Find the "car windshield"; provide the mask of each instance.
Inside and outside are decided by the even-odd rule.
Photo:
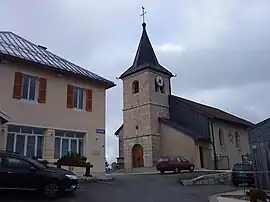
[[[27,159],[26,160],[33,164],[35,166],[41,169],[43,169],[48,168],[46,166],[39,162],[33,159],[28,157],[23,157]]]
[[[234,166],[233,171],[248,171],[252,170],[251,164],[238,164]]]
[[[157,162],[168,162],[169,160],[169,158],[162,158]]]

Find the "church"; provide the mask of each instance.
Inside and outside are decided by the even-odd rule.
[[[250,153],[250,149],[247,129],[253,125],[253,123],[216,108],[202,104],[171,94],[171,79],[174,75],[159,63],[146,31],[146,23],[142,23],[142,35],[138,47],[135,58],[131,67],[126,70],[119,78],[123,81],[123,123],[115,133],[119,140],[119,156],[117,160],[118,165],[126,169],[145,167],[155,167],[158,160],[162,157],[183,157],[194,163],[196,168],[219,169],[230,169],[236,162],[240,161]]]

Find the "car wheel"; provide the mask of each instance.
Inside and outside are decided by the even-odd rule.
[[[190,172],[193,172],[194,170],[194,166],[190,166],[189,169]]]
[[[51,181],[47,183],[46,183],[43,188],[43,195],[49,198],[56,198],[58,195],[60,191],[59,183],[56,181]]]
[[[160,170],[160,173],[163,174],[166,172],[164,170]]]
[[[182,169],[181,168],[177,168],[178,173],[180,173]]]

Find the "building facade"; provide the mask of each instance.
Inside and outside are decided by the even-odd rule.
[[[105,148],[105,119],[106,89],[114,86],[114,83],[103,78],[91,72],[69,62],[49,52],[44,47],[35,45],[12,33],[0,32],[0,68],[0,106],[10,117],[10,121],[2,126],[3,134],[0,138],[0,149],[19,153],[28,156],[33,156],[53,162],[70,152],[86,156],[89,162],[94,165],[93,172],[104,172]]]
[[[251,155],[250,155],[253,165],[253,171],[256,172],[255,178],[255,187],[262,190],[270,190],[270,178],[269,174],[270,160],[269,158],[270,154],[270,149],[269,151],[270,143],[270,118],[268,118],[258,123],[254,126],[248,129],[249,136],[249,139],[251,147]]]
[[[123,124],[115,133],[119,138],[119,155],[118,162],[124,164],[124,168],[143,167],[153,167],[161,157],[170,156],[182,156],[194,162],[197,168],[214,168],[227,169],[232,167],[234,163],[241,160],[243,154],[249,153],[249,146],[248,141],[247,128],[254,124],[221,110],[185,99],[171,94],[171,78],[175,76],[161,65],[160,65],[151,44],[146,31],[146,25],[144,22],[142,34],[136,55],[132,66],[125,71],[120,77],[123,81]]]

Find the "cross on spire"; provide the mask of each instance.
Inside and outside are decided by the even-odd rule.
[[[139,16],[142,16],[143,24],[145,24],[145,17],[146,11],[145,13],[145,9],[142,5],[142,14]]]

